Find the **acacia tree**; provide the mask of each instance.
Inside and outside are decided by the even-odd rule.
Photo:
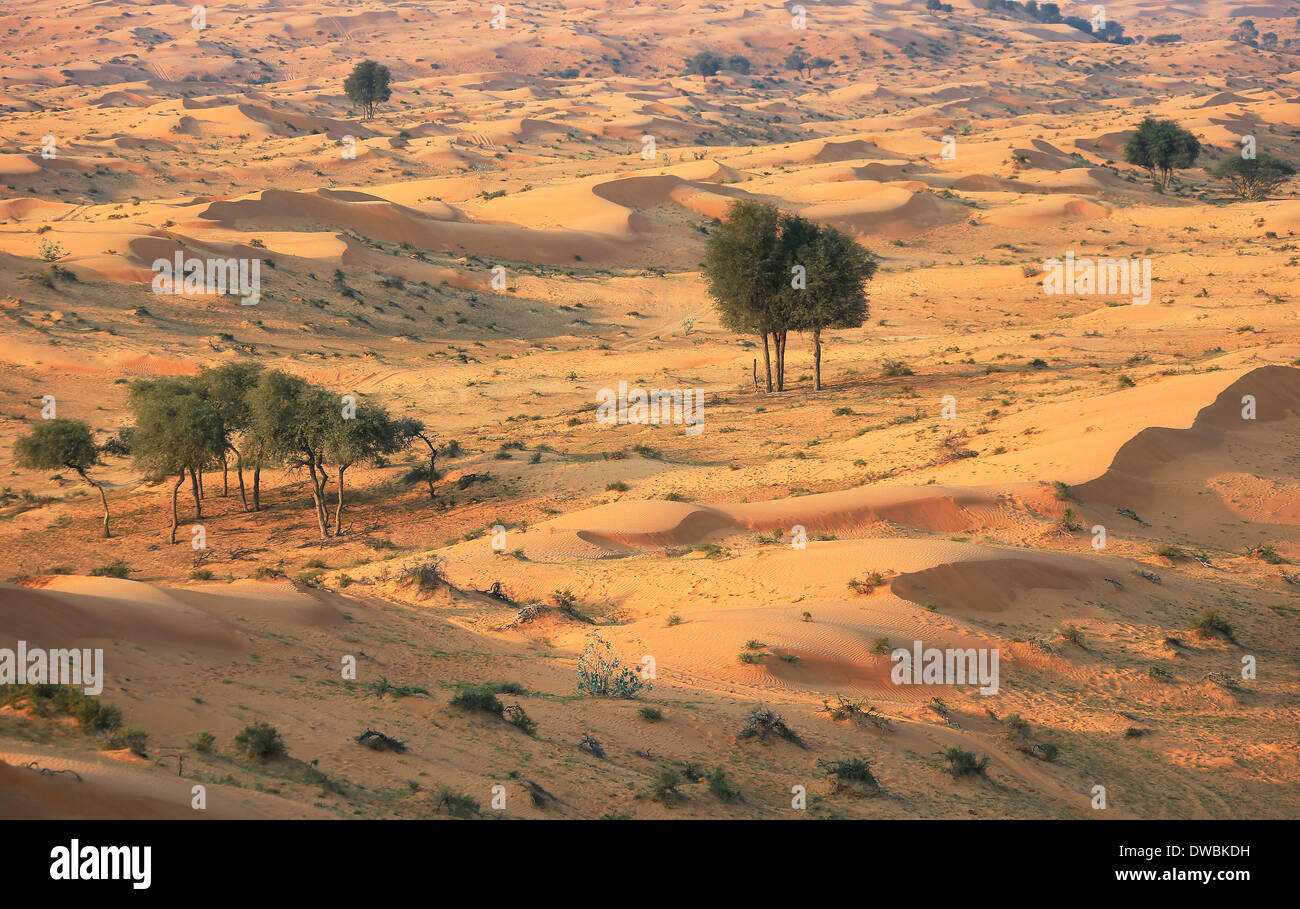
[[[811,333],[814,353],[814,390],[821,390],[821,334],[825,329],[859,328],[868,316],[866,283],[875,275],[878,265],[874,256],[851,237],[833,228],[819,226],[798,217],[798,230],[786,229],[787,236],[801,235],[803,242],[795,249],[794,258],[804,269],[802,286],[793,281],[787,295],[794,328]]]
[[[1256,158],[1244,159],[1238,154],[1232,154],[1219,161],[1213,172],[1215,177],[1225,180],[1239,198],[1246,201],[1256,201],[1265,199],[1275,190],[1296,174],[1296,168],[1289,163],[1264,154],[1258,154]]]
[[[226,438],[221,417],[205,398],[194,380],[168,379],[136,382],[131,389],[131,403],[136,420],[131,439],[134,462],[149,478],[157,480],[176,475],[178,480],[172,489],[170,543],[175,543],[178,524],[178,494],[188,472],[190,478],[198,519],[203,516],[196,475],[198,470],[224,453]]]
[[[437,480],[436,459],[439,452],[433,434],[429,432],[423,422],[415,418],[406,417],[398,420],[397,432],[406,440],[420,439],[428,448],[429,456],[426,480],[429,493],[431,499],[436,499],[434,484]]]
[[[794,48],[787,56],[784,61],[784,64],[787,69],[794,70],[803,75],[804,71],[810,69],[810,59],[808,53],[801,48]]]
[[[325,487],[328,481],[324,458],[326,447],[337,421],[342,420],[341,410],[337,405],[338,400],[322,389],[310,385],[302,379],[277,370],[262,373],[256,387],[249,393],[250,425],[262,456],[281,462],[292,468],[307,468],[321,538],[329,537],[329,519],[324,503]]]
[[[362,462],[379,463],[384,457],[402,450],[409,442],[415,421],[391,420],[385,408],[370,402],[361,402],[357,407],[354,415],[346,419],[341,417],[326,436],[323,446],[322,460],[337,469],[338,491],[334,519],[334,536],[343,535],[341,518],[344,501],[344,473],[349,467]]]
[[[725,62],[721,57],[709,51],[702,51],[687,60],[684,71],[685,75],[700,75],[703,81],[707,84],[708,77],[716,75],[723,66]]]
[[[103,537],[110,538],[109,509],[103,485],[91,479],[87,473],[87,469],[99,463],[99,453],[88,425],[82,421],[65,419],[53,419],[37,424],[30,435],[19,438],[15,443],[14,450],[17,466],[24,469],[44,470],[67,469],[75,471],[85,482],[98,490],[103,508]]]
[[[344,83],[344,90],[350,100],[362,109],[363,119],[370,119],[374,117],[376,104],[388,101],[391,96],[390,82],[392,77],[388,68],[371,60],[366,60],[356,64]]]
[[[251,414],[248,402],[248,394],[255,386],[264,368],[258,364],[238,362],[201,370],[197,379],[201,393],[222,419],[225,448],[221,459],[223,472],[223,495],[228,493],[227,461],[225,451],[235,453],[239,489],[244,510],[249,510],[243,472],[243,456],[240,447],[245,445],[251,424]],[[234,443],[238,438],[240,446]]]
[[[775,206],[748,200],[739,200],[729,204],[725,220],[710,231],[703,272],[707,287],[724,327],[740,334],[756,334],[762,336],[767,392],[773,391],[772,353],[777,355],[777,390],[783,390],[782,365],[785,335],[789,327],[783,308],[783,293],[789,274],[789,251],[781,242],[782,214]]]
[[[1142,121],[1137,130],[1128,140],[1125,147],[1125,158],[1127,162],[1146,169],[1153,180],[1163,189],[1167,188],[1175,169],[1192,167],[1200,153],[1200,143],[1192,133],[1178,126],[1176,122],[1148,117]]]

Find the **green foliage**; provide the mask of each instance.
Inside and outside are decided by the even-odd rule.
[[[234,739],[237,750],[247,757],[263,762],[284,756],[288,753],[277,729],[265,722],[260,721],[244,728]]]
[[[1167,188],[1175,170],[1193,166],[1201,151],[1200,143],[1192,133],[1178,126],[1176,122],[1148,117],[1142,121],[1137,130],[1128,140],[1125,146],[1125,159],[1128,163],[1144,168],[1162,188]]]
[[[950,747],[941,754],[949,763],[949,770],[955,778],[967,775],[984,775],[990,759],[986,756],[978,759],[974,753],[957,747]]]
[[[366,60],[356,64],[344,83],[344,90],[351,102],[362,109],[363,119],[374,118],[376,104],[388,101],[391,96],[391,75],[388,68],[371,60]]]
[[[600,638],[588,643],[577,663],[578,689],[592,696],[623,698],[634,698],[643,690],[652,687],[641,680],[636,670],[623,664],[613,652],[612,644]]]
[[[1245,201],[1256,201],[1265,199],[1275,190],[1296,174],[1296,168],[1287,162],[1262,153],[1253,158],[1242,158],[1240,154],[1234,152],[1220,160],[1212,172],[1215,177],[1224,180],[1236,196]]]
[[[98,452],[88,425],[82,421],[66,419],[43,420],[34,426],[30,434],[15,441],[14,450],[17,466],[24,469],[44,470],[67,469],[82,471],[98,463]]]

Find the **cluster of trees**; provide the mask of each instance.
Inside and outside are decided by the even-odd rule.
[[[1177,122],[1147,117],[1140,124],[1137,131],[1129,138],[1125,146],[1125,160],[1129,163],[1146,169],[1153,179],[1162,189],[1167,188],[1176,169],[1191,167],[1200,155],[1201,147],[1196,137],[1189,131],[1178,126]]]
[[[1279,45],[1279,36],[1274,32],[1260,34],[1253,19],[1246,19],[1241,22],[1233,35],[1233,40],[1258,48],[1273,49]]]
[[[1035,0],[1026,0],[1022,3],[1017,0],[987,0],[986,7],[990,10],[1004,10],[1009,12],[1026,14],[1035,20],[1047,24],[1064,24],[1091,35],[1103,41],[1119,44],[1132,44],[1134,39],[1124,36],[1125,27],[1116,22],[1107,19],[1103,27],[1095,28],[1090,20],[1075,16],[1062,16],[1059,4],[1052,2],[1039,3]]]
[[[136,422],[110,446],[97,447],[87,424],[73,420],[44,421],[14,446],[19,466],[34,469],[71,468],[100,491],[104,506],[104,533],[109,535],[108,503],[102,486],[89,478],[86,471],[108,450],[131,455],[135,466],[153,483],[172,477],[170,539],[174,544],[179,523],[178,500],[181,487],[188,477],[197,517],[203,519],[204,471],[222,470],[224,495],[229,494],[229,463],[233,455],[243,509],[260,511],[262,468],[274,466],[307,471],[320,536],[342,535],[346,470],[360,463],[381,464],[419,438],[429,449],[428,484],[432,496],[437,448],[421,420],[390,417],[384,407],[370,402],[344,403],[339,396],[295,376],[246,362],[203,369],[197,376],[139,380],[132,385],[129,398]],[[332,516],[327,505],[327,488],[332,478],[338,483]],[[251,506],[243,474],[246,462],[252,466]]]
[[[725,70],[747,75],[752,69],[750,61],[745,56],[735,55],[723,57],[709,51],[701,51],[685,61],[683,72],[686,75],[700,75],[703,80]],[[785,57],[784,64],[786,69],[796,71],[803,75],[818,69],[825,70],[834,65],[834,61],[828,58],[819,56],[811,56],[801,48],[795,48]]]
[[[702,51],[685,61],[684,75],[699,75],[704,79],[717,74],[719,71],[726,70],[745,75],[751,73],[751,64],[748,58],[740,55],[720,56],[709,51]]]
[[[787,55],[784,61],[785,67],[790,70],[798,71],[801,75],[810,74],[812,70],[819,69],[824,71],[834,65],[834,61],[828,58],[819,56],[810,56],[801,48],[796,48]]]
[[[814,357],[814,389],[821,390],[822,331],[829,329],[860,327],[868,315],[866,285],[879,267],[874,256],[848,235],[756,201],[742,200],[730,204],[723,222],[710,230],[703,275],[723,325],[731,331],[762,336],[767,392],[772,392],[775,361],[775,389],[783,392],[786,345],[790,330],[811,334]]]
[[[388,68],[370,59],[356,64],[344,83],[344,90],[347,96],[354,105],[361,108],[363,119],[370,119],[374,117],[376,105],[388,101],[391,96],[391,75]]]
[[[1193,166],[1203,150],[1199,140],[1189,131],[1180,127],[1175,121],[1146,117],[1125,144],[1125,161],[1147,170],[1155,184],[1163,189],[1168,187],[1175,170]],[[1251,157],[1243,157],[1239,149],[1234,149],[1217,163],[1211,172],[1213,176],[1226,182],[1233,194],[1245,201],[1263,200],[1297,173],[1296,167],[1288,162],[1264,153]]]

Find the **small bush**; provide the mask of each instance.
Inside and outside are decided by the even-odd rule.
[[[578,662],[578,689],[590,695],[601,697],[633,698],[650,686],[643,682],[635,669],[623,665],[618,657],[614,655],[612,645],[599,637],[588,644]]]
[[[760,707],[754,709],[747,717],[744,725],[737,736],[738,740],[756,739],[765,743],[772,737],[779,738],[797,745],[802,748],[806,747],[801,737],[790,728],[779,715],[769,709]]]
[[[956,778],[967,775],[984,775],[989,761],[988,757],[979,758],[973,753],[957,747],[950,747],[941,754],[949,763],[951,774]]]
[[[735,801],[740,799],[740,791],[732,785],[722,767],[717,767],[707,775],[710,793],[722,801]]]
[[[677,771],[670,768],[665,768],[660,771],[651,787],[651,798],[657,801],[668,803],[681,797],[678,787],[683,783],[683,779]]]
[[[90,571],[90,576],[95,577],[102,577],[127,578],[131,570],[126,564],[119,560],[107,565],[94,568]]]
[[[451,700],[450,705],[464,710],[488,713],[498,717],[503,717],[504,707],[493,689],[489,686],[475,685],[463,685]]]
[[[657,722],[662,720],[663,716],[662,712],[659,708],[651,706],[643,706],[638,712],[641,717],[646,720],[652,722]]]
[[[233,740],[239,752],[250,758],[265,762],[271,759],[285,756],[288,752],[277,730],[272,726],[264,722],[259,722],[245,727]]]
[[[1198,617],[1192,626],[1192,630],[1202,637],[1208,637],[1218,634],[1230,641],[1235,641],[1233,627],[1216,609],[1206,608]]]
[[[440,788],[438,797],[435,803],[435,810],[440,812],[444,810],[452,816],[458,818],[472,818],[478,816],[480,812],[480,806],[477,800],[470,796],[457,793],[448,787],[444,786]]]

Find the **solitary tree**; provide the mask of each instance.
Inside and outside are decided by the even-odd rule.
[[[374,118],[376,104],[388,101],[391,96],[390,82],[391,74],[387,67],[370,60],[356,63],[352,72],[344,83],[344,90],[351,101],[362,109],[363,119]]]
[[[169,539],[174,544],[178,523],[178,490],[189,473],[197,517],[203,517],[196,472],[225,453],[226,438],[221,417],[205,398],[193,379],[169,379],[137,382],[131,389],[131,402],[136,420],[131,442],[135,462],[152,480],[177,475],[177,481],[172,490],[172,519]]]
[[[1225,180],[1240,200],[1255,201],[1265,199],[1275,190],[1296,174],[1296,168],[1289,163],[1261,153],[1255,158],[1245,159],[1234,153],[1220,160],[1213,171],[1215,177]]]
[[[1163,120],[1147,117],[1141,123],[1137,131],[1128,140],[1125,147],[1126,162],[1145,168],[1162,189],[1168,187],[1175,169],[1192,167],[1200,153],[1200,144],[1192,133],[1180,127],[1172,120]]]
[[[65,419],[53,419],[37,424],[30,435],[19,438],[15,444],[16,463],[19,468],[41,470],[72,469],[87,483],[99,491],[103,508],[103,537],[110,537],[109,510],[105,491],[102,485],[88,477],[87,469],[99,462],[99,453],[87,424],[81,421]]]
[[[812,225],[811,235],[795,252],[795,259],[804,269],[803,282],[793,282],[788,294],[793,327],[811,333],[814,353],[814,390],[821,390],[821,369],[822,333],[825,329],[859,328],[868,316],[866,284],[874,275],[878,266],[875,257],[851,237],[833,228]]]

